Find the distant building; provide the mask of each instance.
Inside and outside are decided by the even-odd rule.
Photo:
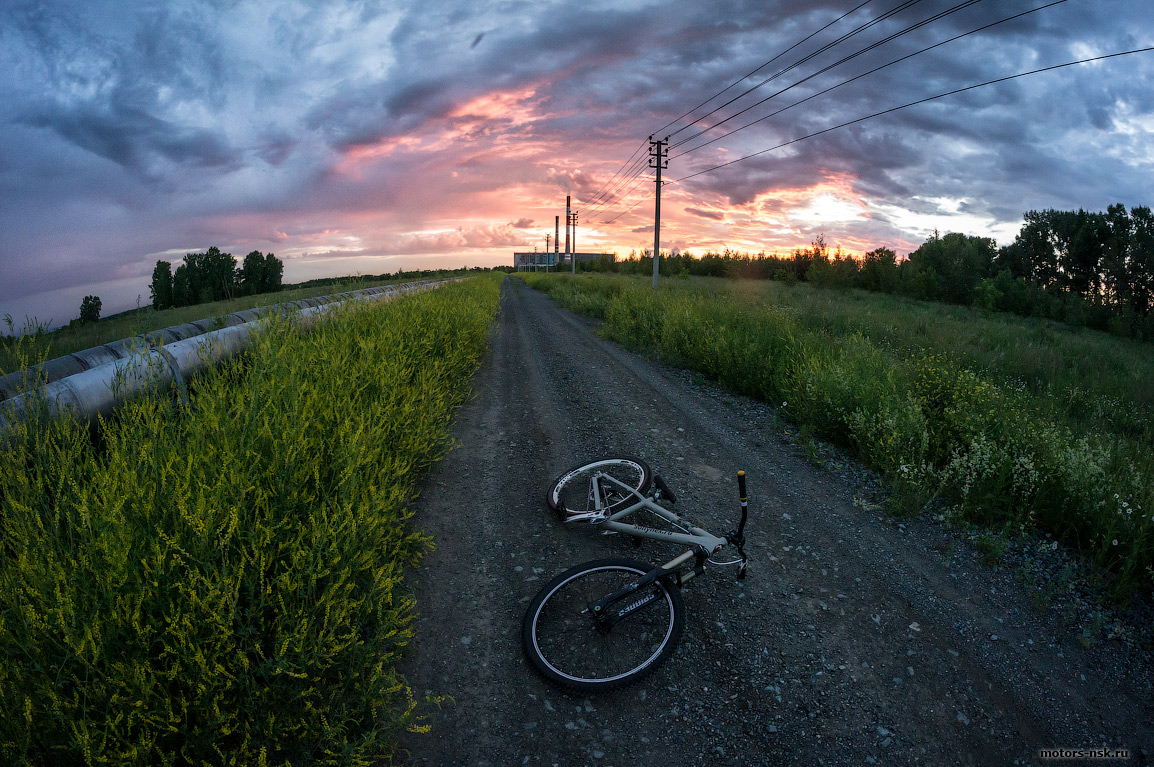
[[[537,252],[520,253],[514,252],[514,267],[519,271],[533,271],[564,266],[572,266],[568,256],[574,256],[579,263],[594,261],[603,258],[610,262],[615,262],[615,253],[576,253],[572,254]]]
[[[559,254],[551,252],[514,252],[514,267],[519,271],[536,271],[557,266]]]

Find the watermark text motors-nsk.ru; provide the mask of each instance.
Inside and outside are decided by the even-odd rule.
[[[1127,760],[1131,757],[1129,749],[1112,749],[1104,747],[1097,748],[1039,748],[1038,757],[1044,760],[1073,760],[1078,759],[1101,760]]]

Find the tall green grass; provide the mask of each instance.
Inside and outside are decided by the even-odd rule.
[[[233,299],[166,309],[158,311],[149,306],[111,316],[94,323],[76,323],[40,333],[33,322],[26,321],[18,326],[15,320],[9,329],[14,335],[2,335],[4,329],[0,327],[0,374],[11,373],[43,361],[133,336],[206,318],[220,317],[246,309],[389,284],[395,280],[363,280],[352,278],[337,284],[288,289],[279,292],[240,297]]]
[[[0,748],[7,764],[55,765],[298,764],[368,765],[389,752],[397,728],[417,726],[415,700],[393,664],[411,636],[412,602],[401,587],[402,571],[417,561],[430,542],[406,524],[421,472],[446,449],[453,410],[466,396],[498,303],[498,280],[485,276],[385,304],[367,303],[342,308],[303,333],[287,318],[273,318],[245,354],[192,382],[188,406],[160,394],[126,404],[90,438],[89,431],[65,420],[24,425],[0,454]]]
[[[1119,598],[1150,589],[1154,573],[1154,428],[1151,423],[1149,389],[1131,380],[1151,380],[1153,361],[1131,342],[1075,331],[1066,333],[1027,321],[987,320],[976,312],[889,298],[738,281],[668,281],[656,295],[644,280],[604,276],[522,275],[530,285],[550,292],[563,305],[603,318],[605,335],[631,348],[657,354],[664,360],[708,374],[732,390],[775,402],[797,423],[851,449],[890,479],[899,511],[917,511],[937,497],[963,519],[1011,532],[1039,527],[1088,552],[1115,576],[1111,588]]]

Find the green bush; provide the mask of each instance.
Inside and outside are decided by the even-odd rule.
[[[400,587],[403,569],[417,562],[429,541],[406,525],[420,472],[445,451],[452,410],[465,396],[497,306],[497,283],[484,277],[386,304],[364,304],[341,310],[302,334],[285,317],[272,320],[245,354],[193,381],[187,407],[159,394],[129,404],[99,426],[95,445],[86,430],[67,420],[26,425],[11,437],[0,461],[0,747],[8,764],[55,765],[277,764],[370,764],[391,749],[391,733],[416,724],[414,699],[393,664],[411,635],[412,602]]]

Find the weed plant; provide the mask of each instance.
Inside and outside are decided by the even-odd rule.
[[[111,316],[94,323],[74,323],[49,331],[45,326],[25,319],[23,330],[17,331],[13,324],[8,327],[8,335],[0,337],[0,375],[23,369],[19,350],[31,343],[35,344],[35,356],[50,359],[148,332],[208,318],[221,317],[246,309],[389,284],[395,280],[364,280],[350,278],[342,283],[293,289],[167,309],[158,311],[148,306]]]
[[[393,665],[411,636],[412,600],[401,587],[403,569],[417,562],[430,541],[406,524],[421,472],[446,449],[453,410],[466,396],[498,303],[498,280],[486,276],[387,303],[354,302],[301,333],[290,318],[270,318],[247,353],[191,382],[189,405],[162,394],[132,401],[97,427],[97,438],[69,419],[23,424],[0,456],[0,746],[4,764],[53,765],[368,765],[388,754],[397,728],[420,727],[418,702]]]
[[[1007,535],[1038,527],[1085,551],[1115,574],[1111,592],[1120,599],[1151,588],[1154,573],[1154,440],[1149,381],[1154,379],[1154,362],[1131,342],[1082,331],[1059,331],[1033,320],[984,319],[980,312],[873,295],[826,292],[803,286],[718,280],[667,281],[656,295],[646,280],[596,275],[581,276],[526,274],[528,284],[550,292],[561,304],[603,318],[602,333],[622,344],[710,376],[731,390],[768,400],[805,429],[851,449],[891,480],[895,511],[914,514],[939,498],[952,514]]]

